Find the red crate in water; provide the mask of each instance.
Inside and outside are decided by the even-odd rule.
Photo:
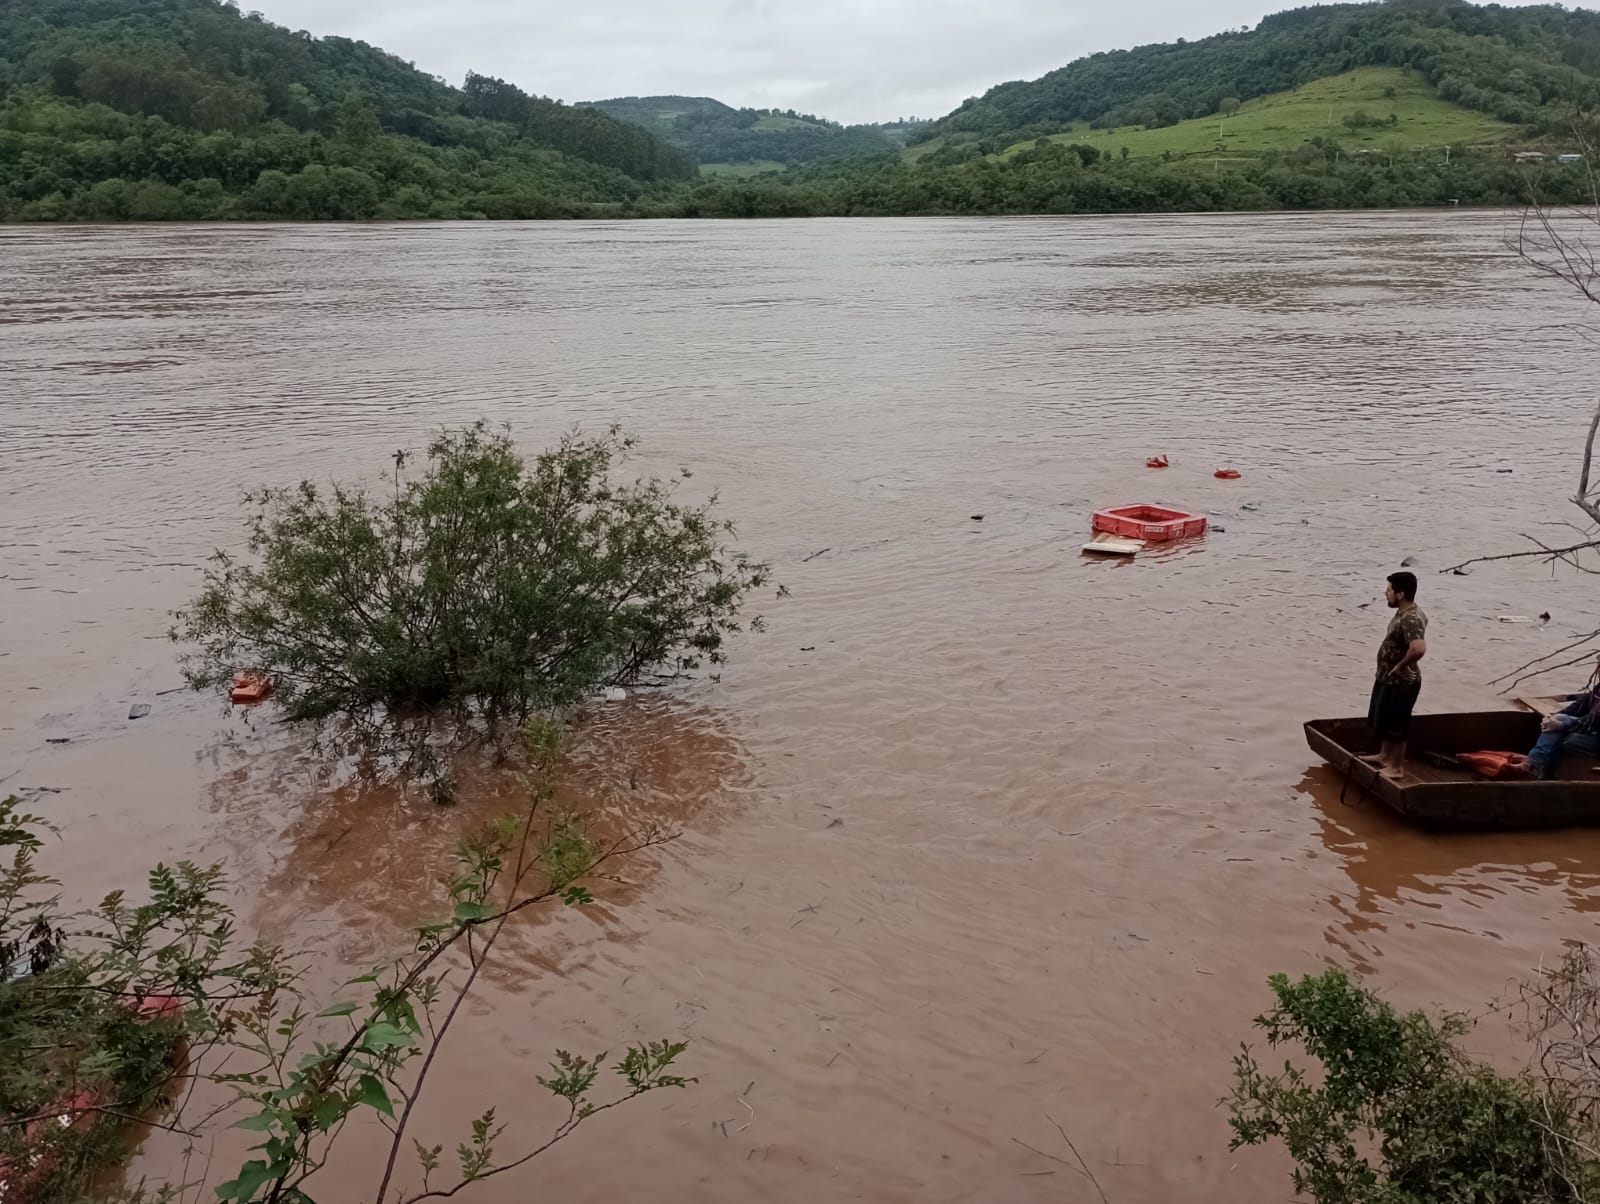
[[[1093,529],[1129,538],[1151,541],[1164,541],[1203,534],[1207,527],[1207,517],[1172,508],[1146,504],[1127,506],[1097,510],[1093,516]]]

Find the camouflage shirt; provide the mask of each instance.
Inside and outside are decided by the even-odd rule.
[[[1403,660],[1412,641],[1425,638],[1428,617],[1420,608],[1413,604],[1398,610],[1390,622],[1377,656],[1377,677],[1384,680],[1390,671]],[[1414,663],[1393,678],[1397,682],[1420,683],[1421,679],[1418,665]]]

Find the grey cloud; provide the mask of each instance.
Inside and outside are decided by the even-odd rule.
[[[1291,6],[1290,0],[1264,8],[1248,0],[1184,3],[1179,0],[1124,0],[1120,3],[1062,3],[1058,0],[775,0],[608,0],[600,4],[526,0],[464,0],[450,4],[403,0],[264,0],[267,18],[320,35],[338,34],[374,43],[456,83],[469,69],[505,78],[532,92],[572,101],[667,93],[710,96],[734,105],[799,109],[847,122],[942,116],[966,98],[1007,80],[1031,79],[1084,54],[1145,43],[1196,37],[1257,22],[1265,12]]]

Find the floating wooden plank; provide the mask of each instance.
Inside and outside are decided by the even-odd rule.
[[[1131,556],[1144,549],[1146,545],[1144,541],[1120,537],[1107,532],[1101,532],[1092,540],[1081,548],[1086,553]]]
[[[1574,695],[1517,697],[1512,700],[1517,704],[1542,716],[1548,716],[1559,712],[1572,701]]]

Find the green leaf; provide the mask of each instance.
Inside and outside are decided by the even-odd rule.
[[[413,1037],[395,1025],[379,1023],[368,1028],[362,1039],[362,1047],[370,1051],[380,1051],[385,1049],[407,1047],[413,1044]]]
[[[468,901],[463,901],[456,904],[453,914],[454,920],[458,922],[474,921],[484,919],[488,914],[488,909],[481,904]]]
[[[358,1004],[352,1001],[341,1001],[330,1005],[318,1014],[319,1018],[341,1017],[351,1015],[357,1010]]]
[[[264,1110],[253,1115],[245,1117],[235,1123],[232,1127],[243,1130],[260,1131],[269,1131],[278,1125],[281,1114],[270,1110]]]
[[[230,1200],[244,1202],[252,1200],[258,1190],[274,1177],[267,1163],[263,1161],[250,1161],[241,1168],[237,1178],[216,1188],[216,1193],[220,1199],[226,1201]]]
[[[330,1095],[319,1102],[314,1113],[318,1129],[323,1132],[330,1130],[347,1111],[346,1101],[336,1095]]]
[[[353,1098],[355,1102],[369,1106],[391,1117],[394,1116],[393,1107],[384,1084],[373,1074],[363,1074],[358,1081],[357,1090]]]

